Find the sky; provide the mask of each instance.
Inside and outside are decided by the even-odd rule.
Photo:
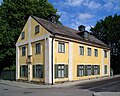
[[[100,20],[105,18],[105,17],[110,15],[114,16],[114,14],[116,14],[120,15],[120,0],[48,0],[54,7],[58,11],[57,14],[59,14],[61,16],[59,20],[60,20],[63,25],[77,30],[78,28],[78,26],[82,25],[86,26],[86,30],[90,31],[90,27],[92,27],[98,22],[96,21],[100,21]],[[2,1],[3,0],[0,0],[0,5]]]
[[[79,25],[84,25],[86,26],[86,30],[90,31],[90,27],[92,27],[98,22],[96,21],[100,21],[100,20],[105,18],[105,17],[110,15],[114,16],[114,14],[116,14],[120,15],[120,0],[48,0],[57,10],[58,11],[57,14],[59,14],[61,16],[59,20],[63,23],[62,24],[69,27],[77,30]]]

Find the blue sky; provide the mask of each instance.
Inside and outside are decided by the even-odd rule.
[[[60,20],[63,24],[64,25],[74,29],[77,29],[79,25],[83,24],[84,25],[85,25],[87,30],[89,31],[90,27],[90,26],[94,26],[98,20],[103,19],[107,16],[112,15],[112,16],[117,13],[119,16],[120,14],[120,0],[48,0],[49,2],[53,4],[54,7],[58,10],[58,14],[62,15],[61,16]]]
[[[60,21],[61,21],[63,25],[67,26],[74,29],[77,29],[78,26],[82,24],[85,25],[87,30],[91,29],[90,28],[90,26],[94,26],[98,20],[103,19],[107,16],[116,14],[116,12],[119,16],[120,14],[120,0],[47,0],[59,11],[57,12],[60,16],[61,15]],[[0,0],[0,4],[2,1],[3,0]]]

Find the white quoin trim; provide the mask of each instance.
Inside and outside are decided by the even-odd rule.
[[[111,72],[110,65],[110,51],[108,51],[108,74],[110,77],[110,70]]]
[[[68,75],[69,81],[73,81],[72,80],[73,75],[72,77],[73,71],[72,73],[73,69],[72,70],[73,66],[72,68],[73,60],[73,47],[72,42],[69,42],[69,58],[68,71]]]
[[[20,71],[19,58],[19,48],[20,47],[16,46],[16,80],[20,79]]]
[[[101,71],[103,77],[104,75],[104,51],[105,50],[101,49],[102,57],[102,62]]]
[[[28,81],[31,81],[32,79],[32,65],[30,64],[28,64]]]
[[[51,84],[52,82],[52,76],[51,63],[51,56],[52,52],[51,54],[51,48],[52,38],[48,38],[50,37],[46,38],[45,43],[45,83],[47,84]]]

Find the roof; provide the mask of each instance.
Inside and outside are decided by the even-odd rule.
[[[85,42],[94,44],[109,48],[109,46],[104,43],[96,38],[96,37],[90,34],[89,35],[88,40],[85,39],[81,36],[76,33],[79,33],[80,31],[70,28],[67,27],[62,25],[56,24],[53,23],[44,19],[36,17],[37,16],[30,16],[33,18],[41,25],[46,29],[52,34],[54,34],[66,37],[78,40],[83,41]]]

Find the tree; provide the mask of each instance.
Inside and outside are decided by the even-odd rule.
[[[92,28],[91,29],[91,30],[93,34],[94,35],[99,39],[111,47],[111,67],[112,67],[115,74],[116,74],[120,73],[120,15],[114,14],[116,15],[112,16],[105,17],[105,19],[98,21],[94,27]]]
[[[4,67],[10,67],[11,65],[15,65],[15,44],[18,38],[20,33],[26,22],[29,16],[32,15],[42,18],[46,19],[48,15],[52,14],[56,14],[57,10],[46,0],[3,0],[3,2],[0,6],[0,70]],[[61,16],[57,15],[57,19],[58,18]]]

